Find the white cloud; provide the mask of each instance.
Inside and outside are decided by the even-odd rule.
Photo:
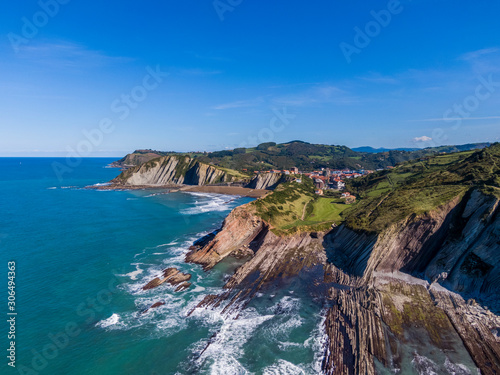
[[[258,98],[248,100],[244,100],[236,101],[228,103],[221,104],[213,107],[213,109],[218,110],[232,109],[236,108],[253,107],[262,104],[264,101],[262,97],[258,97]]]
[[[500,49],[495,47],[492,48],[487,48],[474,51],[466,53],[460,56],[461,61],[462,60],[474,60],[484,55],[487,55],[495,53],[500,51]]]
[[[359,98],[352,95],[336,86],[324,84],[297,93],[279,97],[273,99],[274,102],[279,105],[302,106],[315,106],[323,104],[351,104],[359,102]]]
[[[192,68],[190,69],[180,69],[180,74],[198,76],[208,76],[217,75],[222,73],[222,71],[218,70],[209,70],[198,68]]]
[[[90,49],[82,45],[65,41],[44,41],[36,44],[32,43],[26,46],[20,47],[18,56],[23,59],[34,63],[48,65],[55,68],[86,68],[121,63],[128,62],[133,59],[119,56],[110,56],[100,51]]]
[[[457,120],[454,118],[449,119],[447,118],[444,117],[440,118],[432,118],[417,120],[407,120],[410,122],[436,122],[443,121],[447,122]],[[500,116],[485,116],[483,117],[460,117],[461,122],[462,121],[483,120],[500,119]]]
[[[424,142],[431,141],[432,139],[431,137],[425,136],[420,136],[422,137],[417,137],[413,138],[413,141],[416,142]]]
[[[366,76],[358,77],[362,80],[378,84],[392,84],[392,85],[401,83],[400,82],[400,81],[394,77],[381,75],[380,73],[371,73],[370,75]]]

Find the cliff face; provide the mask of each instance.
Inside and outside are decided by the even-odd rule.
[[[281,183],[287,182],[287,181],[291,180],[290,176],[280,173],[260,173],[254,177],[246,187],[254,189],[264,189],[271,190],[277,187]]]
[[[379,235],[354,232],[343,226],[331,231],[325,238],[324,245],[328,255],[330,280],[349,289],[331,288],[329,293],[334,305],[329,309],[325,325],[330,340],[325,353],[324,371],[328,374],[376,374],[376,363],[381,363],[387,368],[395,370],[413,366],[420,361],[426,362],[425,369],[437,373],[448,373],[452,367],[468,361],[479,368],[483,374],[500,374],[499,302],[500,298],[500,263],[498,199],[475,190],[425,215],[413,216],[393,225]],[[446,357],[435,354],[430,347],[447,353]],[[418,353],[408,358],[407,351]],[[485,305],[493,309],[494,314]]]
[[[457,198],[436,210],[423,216],[411,216],[404,221],[393,225],[379,235],[372,235],[354,232],[343,226],[332,231],[325,237],[325,248],[331,261],[351,274],[364,277],[366,281],[370,280],[376,272],[389,272],[400,271],[439,282],[452,290],[472,296],[480,295],[484,297],[500,297],[500,217],[498,213],[499,200],[492,196],[482,194],[478,190],[474,190],[461,199]]]
[[[264,229],[264,222],[257,216],[252,208],[248,205],[244,205],[236,208],[227,216],[223,224],[223,229],[210,241],[201,248],[193,248],[186,258],[187,261],[203,265],[205,269],[210,269],[223,259],[231,254],[239,250],[249,249],[250,244]]]
[[[182,156],[166,156],[155,159],[123,172],[120,176],[113,180],[113,182],[128,185],[174,185],[178,184],[199,185],[211,184],[221,182],[232,181],[233,178],[224,171],[213,166],[199,162],[188,157]]]
[[[110,164],[114,167],[130,167],[137,166],[144,163],[156,158],[160,157],[160,155],[156,153],[152,152],[135,152],[127,155],[123,158]]]
[[[207,270],[228,255],[246,254],[250,259],[238,269],[225,285],[226,293],[207,296],[197,307],[218,306],[228,300],[225,311],[243,307],[261,288],[280,285],[280,280],[297,277],[308,282],[315,291],[326,296],[331,301],[324,324],[328,339],[324,352],[323,371],[327,374],[372,374],[396,371],[403,373],[430,371],[437,373],[469,373],[459,366],[464,363],[470,369],[479,368],[483,374],[500,374],[500,362],[500,240],[499,199],[474,190],[424,215],[413,215],[379,233],[356,232],[342,225],[326,233],[300,233],[286,237],[278,237],[269,230],[269,225],[255,214],[250,204],[234,209],[225,221],[221,230],[211,241],[191,251],[186,260],[203,264]]]

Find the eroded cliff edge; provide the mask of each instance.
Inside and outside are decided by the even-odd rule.
[[[136,165],[125,170],[117,177],[110,182],[114,185],[127,187],[140,186],[154,186],[158,187],[163,186],[186,185],[210,185],[228,183],[236,183],[243,187],[259,190],[272,190],[282,183],[292,180],[292,177],[281,173],[260,173],[251,177],[235,170],[226,169],[201,162],[188,156],[182,155],[155,156],[155,154],[145,154],[135,155],[134,158],[128,156],[117,162],[117,165],[122,165],[130,159],[130,163],[134,162]]]
[[[472,187],[467,193],[459,195],[428,213],[409,216],[379,232],[354,231],[344,224],[325,232],[298,232],[285,236],[275,235],[272,226],[258,215],[253,203],[238,207],[227,217],[221,229],[214,237],[191,249],[185,260],[201,264],[207,271],[227,256],[248,256],[247,260],[225,284],[225,294],[208,295],[197,308],[224,305],[224,311],[237,310],[245,306],[258,291],[279,286],[281,281],[296,277],[306,280],[313,294],[325,296],[328,302],[325,327],[328,338],[323,361],[323,371],[327,374],[368,374],[418,371],[419,366],[440,373],[468,373],[461,365],[477,366],[483,374],[500,374],[500,320],[498,315],[500,296],[500,218],[498,214],[499,199]]]
[[[199,162],[187,156],[162,156],[148,161],[125,171],[112,181],[117,184],[143,186],[151,185],[162,186],[186,184],[189,185],[204,185],[231,181],[235,180],[236,177],[225,171],[214,166]]]

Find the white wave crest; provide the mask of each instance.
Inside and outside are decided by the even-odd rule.
[[[127,276],[131,278],[133,280],[137,280],[137,276],[141,274],[144,270],[140,268],[141,263],[131,263],[136,267],[136,271],[133,271],[129,273],[125,274],[125,276]]]
[[[115,313],[108,318],[103,320],[102,320],[97,323],[96,324],[97,327],[104,328],[108,328],[119,325],[121,320],[119,315]]]
[[[411,362],[413,366],[418,373],[420,375],[436,375],[439,373],[439,369],[435,362],[424,356],[420,355],[419,354],[415,352],[414,354],[414,358]]]
[[[249,309],[238,319],[226,318],[222,326],[213,340],[197,361],[202,363],[206,361],[210,364],[210,374],[247,374],[249,373],[238,360],[244,353],[243,346],[252,336],[255,330],[263,323],[273,317],[273,315],[258,315],[255,310]]]
[[[263,372],[264,375],[305,375],[306,373],[302,368],[287,361],[280,359],[274,364],[265,368]]]
[[[194,207],[186,208],[181,210],[180,213],[184,215],[192,215],[205,213],[209,212],[220,211],[226,211],[231,209],[230,205],[236,198],[232,196],[216,194],[194,193],[188,193],[203,199],[197,200],[194,203]]]

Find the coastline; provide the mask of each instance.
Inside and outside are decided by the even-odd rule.
[[[235,186],[196,185],[130,185],[112,184],[110,185],[87,186],[88,189],[103,190],[146,190],[167,189],[171,192],[177,192],[181,191],[188,192],[197,192],[241,196],[253,198],[260,198],[271,192],[270,190],[260,189],[254,189]]]
[[[259,189],[253,189],[241,187],[225,186],[217,186],[203,185],[199,186],[196,185],[192,186],[184,186],[177,191],[194,192],[198,192],[219,194],[234,195],[243,196],[253,198],[260,198],[271,192],[269,190]]]

